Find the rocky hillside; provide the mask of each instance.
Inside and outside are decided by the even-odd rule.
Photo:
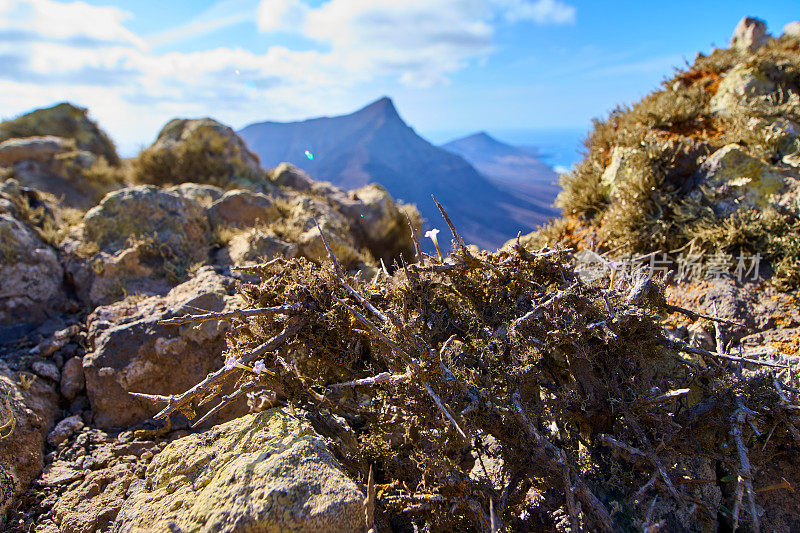
[[[171,121],[143,153],[128,162],[111,159],[86,138],[108,139],[81,109],[71,128],[56,128],[67,107],[42,110],[0,126],[18,135],[0,143],[0,317],[0,512],[6,532],[293,531],[795,531],[800,529],[800,432],[797,373],[800,368],[800,316],[796,288],[797,204],[798,22],[779,38],[769,38],[761,22],[744,19],[729,49],[716,51],[639,103],[595,125],[586,161],[564,179],[560,201],[567,217],[496,252],[481,251],[463,238],[444,205],[438,207],[451,234],[431,235],[437,255],[420,251],[420,215],[374,184],[346,191],[285,164],[266,171],[233,130],[211,119]],[[60,160],[93,155],[73,171]],[[71,198],[57,189],[71,183],[81,194]]]
[[[350,115],[317,118],[293,123],[262,122],[249,125],[239,132],[265,164],[273,165],[286,161],[296,165],[318,179],[326,180],[343,187],[356,188],[371,182],[381,183],[394,197],[416,205],[426,220],[426,229],[436,226],[440,216],[431,195],[448,206],[449,214],[470,242],[487,249],[494,249],[520,231],[527,232],[554,214],[548,200],[532,202],[515,186],[505,184],[502,188],[480,173],[461,157],[429,143],[404,122],[389,98],[383,98]]]
[[[0,124],[0,320],[0,377],[3,393],[0,441],[1,510],[10,516],[7,528],[23,530],[33,523],[61,531],[105,531],[114,520],[130,484],[143,475],[148,449],[152,457],[162,439],[128,442],[120,430],[147,430],[147,420],[157,411],[151,402],[129,396],[130,392],[178,393],[224,365],[227,323],[202,328],[165,326],[161,321],[183,314],[241,309],[249,300],[236,287],[254,277],[242,270],[273,259],[321,261],[328,257],[321,230],[346,269],[372,279],[378,270],[414,255],[410,223],[419,231],[420,217],[415,208],[396,204],[383,188],[371,184],[350,192],[315,180],[290,164],[263,171],[256,156],[230,128],[210,119],[173,121],[166,125],[154,143],[133,160],[120,160],[106,134],[80,109],[63,103]],[[247,412],[246,402],[241,401],[227,411],[209,419],[205,427]],[[86,493],[94,482],[108,488],[95,495]],[[170,440],[181,433],[167,431]],[[87,462],[92,453],[103,456]]]

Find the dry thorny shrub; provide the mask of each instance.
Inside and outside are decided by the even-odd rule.
[[[659,321],[671,309],[663,299],[663,283],[641,278],[624,292],[584,283],[569,266],[568,252],[547,248],[533,254],[520,246],[506,252],[471,254],[456,235],[454,251],[443,263],[429,258],[368,281],[344,273],[335,260],[323,267],[302,259],[278,260],[251,269],[261,283],[243,286],[242,293],[250,304],[246,311],[171,319],[166,322],[183,323],[225,318],[235,324],[229,339],[228,364],[182,395],[151,398],[168,403],[157,417],[180,411],[192,417],[196,408],[213,400],[223,385],[236,381],[238,391],[222,399],[220,406],[245,393],[303,409],[352,473],[363,477],[373,467],[379,496],[374,504],[379,527],[397,530],[546,531],[679,530],[741,524],[757,526],[754,484],[762,487],[771,482],[754,476],[760,466],[780,452],[798,457],[797,408],[789,400],[791,372],[772,360],[711,353],[666,338]],[[731,364],[743,365],[746,372],[731,372]]]

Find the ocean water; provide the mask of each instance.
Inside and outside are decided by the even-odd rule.
[[[584,129],[514,129],[490,131],[488,133],[504,143],[526,149],[560,173],[568,170],[582,159],[583,143],[588,131],[588,127]]]

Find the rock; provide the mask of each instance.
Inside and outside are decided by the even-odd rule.
[[[66,361],[61,372],[61,376],[60,389],[63,396],[70,401],[74,400],[83,389],[85,385],[82,358],[78,357],[73,357]]]
[[[126,464],[118,464],[112,467],[87,473],[85,478],[78,486],[59,498],[53,508],[53,516],[62,533],[90,533],[98,531],[107,531],[114,522],[122,506],[129,488],[138,479]]]
[[[19,139],[10,139],[0,143],[0,166],[5,165],[13,165],[18,162],[24,160],[32,160],[44,162],[50,161],[57,154],[72,150],[74,145],[70,146],[70,143],[64,138],[53,136],[42,136],[38,137],[31,137]]]
[[[11,120],[0,123],[0,142],[8,139],[41,136],[56,136],[73,141],[77,148],[103,157],[111,165],[119,165],[119,158],[113,143],[94,121],[88,118],[88,110],[64,102],[50,108],[39,109]]]
[[[208,260],[210,229],[203,208],[196,202],[180,195],[151,186],[137,186],[116,191],[107,195],[100,204],[87,212],[77,236],[62,244],[62,253],[67,256],[66,269],[81,300],[92,305],[105,304],[115,301],[130,293],[163,294],[178,282],[183,281],[190,266]]]
[[[788,23],[784,26],[783,31],[783,35],[793,37],[800,37],[800,21],[795,21]]]
[[[48,357],[65,346],[75,335],[77,335],[80,329],[78,325],[72,325],[68,327],[57,331],[50,337],[41,342],[29,352],[32,354],[37,354],[44,357]]]
[[[322,262],[328,259],[328,253],[320,234],[317,222],[321,228],[338,260],[348,268],[363,262],[364,258],[360,253],[349,222],[346,217],[336,210],[329,204],[319,199],[302,196],[297,196],[291,204],[284,222],[287,227],[292,229],[287,239],[296,242],[299,246],[300,255],[312,261]]]
[[[408,220],[416,225],[417,232],[421,234],[421,219],[419,213],[414,206],[396,205],[386,189],[376,184],[371,184],[351,192],[348,196],[349,201],[345,201],[338,204],[342,213],[349,219],[361,245],[367,247],[376,259],[383,259],[387,265],[391,265],[394,259],[402,255],[408,263],[414,256],[414,249]]]
[[[780,192],[784,185],[784,177],[773,168],[748,154],[738,144],[730,144],[714,152],[701,166],[698,172],[699,185],[706,190],[706,194],[716,213],[721,216],[726,216],[741,208],[764,208],[770,205],[772,196]],[[691,194],[698,199],[704,193],[699,187]]]
[[[236,531],[277,531],[320,532],[363,531],[365,524],[363,495],[331,454],[322,438],[304,421],[280,409],[271,409],[254,415],[248,415],[216,427],[203,434],[193,435],[174,441],[152,460],[147,469],[147,487],[130,497],[117,517],[113,531],[119,533],[174,530],[231,532]]]
[[[734,31],[730,44],[731,48],[743,49],[752,52],[766,44],[771,37],[767,32],[767,28],[764,21],[753,17],[743,17],[737,25]]]
[[[54,363],[47,361],[39,361],[32,363],[31,368],[34,373],[40,377],[49,379],[55,382],[60,382],[61,377],[58,368]]]
[[[60,421],[51,432],[47,435],[47,441],[51,446],[56,447],[63,442],[70,438],[84,427],[84,423],[80,415],[73,415]]]
[[[238,233],[230,240],[227,246],[219,251],[217,255],[217,262],[225,266],[235,265],[240,266],[268,261],[276,257],[293,258],[297,256],[299,248],[297,244],[287,242],[280,239],[270,230],[258,228],[251,229]]]
[[[611,191],[621,184],[628,182],[635,174],[638,168],[641,168],[641,164],[636,165],[633,161],[640,161],[645,155],[641,150],[623,147],[615,146],[612,150],[611,160],[601,176],[601,184],[606,187]]]
[[[268,177],[274,184],[290,188],[304,192],[310,191],[314,188],[315,182],[309,175],[300,169],[288,163],[282,163],[277,167],[269,171]]]
[[[165,125],[154,144],[143,151],[134,163],[134,172],[138,181],[157,184],[180,183],[188,181],[222,186],[228,188],[235,184],[248,185],[265,183],[264,172],[260,166],[258,156],[249,150],[243,140],[229,127],[209,118],[195,120],[175,119]]]
[[[175,287],[166,295],[146,298],[129,298],[114,304],[99,307],[87,318],[89,351],[83,360],[86,387],[94,415],[94,425],[103,428],[123,428],[147,419],[161,409],[152,402],[131,396],[127,392],[141,392],[149,394],[172,394],[184,392],[223,365],[223,351],[226,347],[224,336],[228,323],[216,321],[178,326],[158,324],[160,320],[204,311],[215,312],[239,306],[239,299],[233,295],[233,279],[216,274],[211,268],[204,268],[192,279]],[[234,406],[230,411],[220,413],[220,417],[230,416],[239,406]]]
[[[273,203],[266,195],[245,190],[234,190],[226,192],[219,200],[214,202],[208,211],[210,219],[214,225],[226,224],[241,227],[250,227],[259,223],[264,224],[276,219],[279,214]]]
[[[64,273],[54,250],[49,246],[29,227],[7,213],[0,213],[0,325],[18,324],[22,321],[36,322],[44,319],[60,311],[64,304],[66,297],[63,283]]]
[[[187,182],[167,188],[167,190],[178,194],[184,197],[195,201],[203,207],[207,209],[216,201],[222,197],[225,193],[224,189],[212,185],[192,183]]]
[[[52,425],[58,408],[58,398],[54,384],[31,375],[11,371],[4,361],[0,360],[0,428],[2,426],[0,442],[0,524],[12,499],[22,493],[40,472],[43,465],[43,449],[45,436]]]
[[[750,103],[757,98],[775,93],[778,89],[778,85],[763,73],[748,64],[738,64],[729,71],[720,83],[717,91],[711,99],[709,105],[711,113],[735,116],[746,110],[750,107]]]

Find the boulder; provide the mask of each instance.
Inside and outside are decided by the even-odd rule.
[[[749,155],[738,144],[730,144],[716,151],[704,161],[698,172],[698,182],[700,186],[693,191],[692,195],[698,199],[705,193],[700,189],[705,189],[708,200],[712,202],[715,212],[720,216],[726,216],[743,207],[764,208],[770,205],[773,195],[779,193],[784,186],[785,179],[776,169]]]
[[[9,166],[24,160],[31,160],[43,162],[51,161],[55,155],[72,150],[75,145],[62,137],[50,136],[33,137],[9,139],[0,143],[0,166],[4,165]]]
[[[166,124],[159,134],[154,144],[143,151],[134,162],[134,175],[139,182],[162,184],[176,184],[188,181],[216,185],[228,188],[236,184],[247,185],[264,182],[264,172],[260,166],[258,156],[249,150],[243,140],[229,127],[209,118],[192,120],[175,119]]]
[[[44,136],[55,136],[73,141],[77,149],[87,151],[104,158],[110,165],[118,165],[120,161],[113,143],[104,131],[100,129],[96,123],[89,118],[87,109],[74,106],[68,103],[62,103],[50,108],[39,109],[11,120],[0,123],[0,142],[8,139]]]
[[[795,21],[788,23],[784,26],[783,31],[783,35],[793,37],[800,37],[800,21]]]
[[[60,311],[66,299],[63,283],[64,273],[54,250],[44,242],[35,231],[9,214],[0,212],[0,325],[8,325],[40,321]]]
[[[278,210],[266,195],[246,190],[233,190],[226,193],[212,204],[208,211],[211,222],[215,225],[221,225],[225,224],[240,227],[251,227],[257,224],[266,224],[279,216]]]
[[[738,64],[729,71],[720,83],[717,91],[712,98],[709,104],[711,113],[736,116],[741,112],[748,111],[749,103],[758,98],[774,93],[778,90],[778,84],[749,64]]]
[[[320,199],[303,196],[298,196],[289,205],[288,211],[282,221],[285,231],[284,239],[298,243],[300,255],[314,262],[322,262],[328,260],[328,253],[320,234],[321,227],[328,242],[339,261],[347,267],[352,267],[366,260],[358,250],[358,246],[352,230],[352,225],[348,219],[328,203]]]
[[[746,16],[741,19],[735,29],[730,44],[731,48],[743,49],[752,52],[765,45],[771,37],[767,31],[766,25],[764,21],[756,18]]]
[[[82,359],[78,357],[72,357],[64,363],[61,374],[60,389],[63,396],[70,401],[74,400],[85,387],[85,381],[82,363]]]
[[[130,486],[138,480],[127,464],[117,464],[108,468],[88,472],[83,480],[76,484],[57,500],[51,513],[61,533],[92,533],[98,531],[108,531],[112,525],[124,502]]]
[[[225,423],[199,435],[191,435],[174,441],[152,460],[147,470],[147,486],[127,500],[118,516],[112,531],[119,533],[154,531],[205,531],[228,532],[240,531],[261,532],[279,531],[318,532],[363,531],[365,527],[364,496],[329,451],[323,439],[303,420],[281,409],[271,409]]]
[[[164,296],[155,296],[143,299],[131,297],[111,305],[98,307],[87,319],[89,348],[83,362],[87,393],[94,413],[94,425],[103,428],[122,428],[141,422],[156,413],[160,408],[152,402],[131,396],[129,392],[166,395],[184,392],[224,364],[222,352],[226,349],[225,336],[227,322],[216,321],[178,326],[158,324],[162,320],[177,316],[227,310],[239,304],[239,299],[233,295],[234,280],[217,274],[207,266],[190,280],[173,288]],[[230,416],[230,410],[219,415]]]
[[[175,193],[150,186],[137,186],[116,191],[107,195],[100,204],[87,212],[77,236],[62,244],[62,251],[66,258],[66,269],[80,298],[91,305],[105,304],[121,299],[125,294],[138,293],[147,295],[163,294],[178,282],[184,280],[190,266],[208,260],[210,229],[203,209],[198,203]]]
[[[612,150],[610,162],[606,167],[601,177],[601,184],[612,192],[621,184],[628,182],[633,177],[634,177],[642,166],[641,162],[645,155],[643,151],[638,149],[625,147],[615,146]]]
[[[284,241],[279,238],[271,230],[259,228],[251,228],[233,236],[227,245],[217,253],[217,262],[224,266],[234,265],[239,266],[251,265],[267,261],[276,257],[293,258],[297,256],[299,248],[297,244]]]
[[[12,500],[24,491],[34,478],[38,476],[43,466],[43,454],[45,437],[53,423],[58,407],[59,398],[53,383],[29,374],[12,371],[4,361],[0,360],[0,505],[0,524]]]
[[[311,191],[314,187],[316,182],[306,173],[302,170],[289,163],[280,163],[277,168],[271,169],[268,173],[268,178],[276,185],[290,188],[298,191],[305,192]]]
[[[383,259],[387,265],[391,265],[394,259],[402,255],[408,263],[414,256],[414,249],[409,226],[409,219],[415,224],[417,232],[421,234],[421,221],[419,213],[414,206],[397,205],[391,197],[386,189],[377,184],[370,184],[350,193],[344,201],[339,202],[340,211],[349,219],[361,245],[369,249],[375,259]]]
[[[181,184],[170,187],[166,191],[175,192],[181,196],[195,201],[205,208],[209,208],[213,203],[221,198],[224,194],[225,190],[219,187],[211,185],[186,182]]]

